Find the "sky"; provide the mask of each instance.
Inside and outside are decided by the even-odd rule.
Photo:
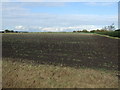
[[[120,0],[0,0],[3,2],[118,2]]]
[[[67,32],[71,32],[75,30],[81,30],[85,29],[89,30],[100,29],[113,23],[114,23],[116,28],[118,28],[118,3],[116,2],[34,2],[30,1],[32,2],[19,2],[19,0],[18,0],[15,2],[7,2],[11,0],[7,0],[3,2],[2,1],[2,5],[0,5],[0,11],[2,11],[2,26],[1,30],[8,29],[10,29],[20,31],[39,32],[61,32],[65,31]]]
[[[120,2],[118,2],[118,27],[120,30]]]

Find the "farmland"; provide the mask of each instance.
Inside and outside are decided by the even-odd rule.
[[[54,76],[52,72],[56,73],[64,80],[65,80],[65,76],[64,79],[62,78],[64,76],[68,74],[66,78],[68,77],[76,79],[84,76],[87,75],[86,77],[90,78],[90,74],[91,76],[96,78],[93,82],[94,83],[92,86],[88,84],[84,85],[80,87],[117,87],[117,78],[116,74],[118,67],[118,43],[119,39],[113,39],[106,37],[99,36],[94,34],[90,34],[70,33],[23,33],[19,34],[3,34],[2,39],[2,45],[3,71],[3,86],[6,87],[20,87],[15,83],[20,83],[21,82],[15,81],[19,79],[13,79],[10,75],[16,75],[16,73],[14,74],[12,73],[16,72],[22,68],[30,73],[30,71],[27,66],[32,65],[30,68],[32,67],[31,72],[42,70],[47,70],[46,74],[47,73],[46,77],[51,77],[53,78]],[[60,86],[54,84],[53,87],[71,87],[72,83],[71,83],[67,85],[65,84]],[[94,85],[98,77],[103,79],[99,79],[103,82],[97,83],[101,85],[101,86]],[[73,87],[79,87],[79,83],[73,82],[76,84]],[[48,87],[52,87],[52,84],[47,84],[46,86],[42,85],[43,87],[47,86]],[[14,85],[9,84],[14,81],[15,80]],[[36,86],[32,86],[34,87],[38,87],[39,85],[37,82]],[[66,81],[59,82],[59,80],[57,79],[59,83],[63,83]],[[91,80],[87,81],[84,80],[81,82],[85,81],[86,83],[90,81]],[[40,68],[39,69],[35,69],[36,66]],[[82,75],[81,72],[84,72],[85,75]],[[71,82],[68,78],[67,82]],[[22,87],[30,87],[26,85]],[[27,72],[23,71],[24,75]],[[57,67],[58,71],[56,72],[55,72]],[[103,76],[100,74],[104,72]],[[34,73],[33,75],[33,76],[35,80]],[[102,81],[103,80],[109,80],[107,81]],[[76,72],[78,76],[75,75]],[[9,75],[10,76],[8,78],[7,75]],[[42,66],[39,67],[40,64]],[[62,73],[63,76],[60,75]],[[26,83],[25,80],[24,83]],[[19,78],[19,73],[18,76]],[[69,76],[72,75],[74,76]],[[101,75],[100,77],[98,76]],[[44,82],[45,83],[48,81]],[[111,83],[112,85],[109,84]]]

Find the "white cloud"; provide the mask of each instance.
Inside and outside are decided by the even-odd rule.
[[[76,26],[62,27],[43,27],[39,28],[38,26],[38,30],[40,31],[47,32],[58,32],[69,31],[67,32],[72,31],[77,30],[75,31],[80,30],[87,29],[89,32],[91,30],[102,29],[103,26],[87,25],[79,25],[81,26]]]
[[[67,29],[80,30],[87,29],[88,31],[97,29],[101,29],[103,27],[101,26],[97,25],[99,26],[95,25],[78,25],[80,26],[68,27]]]
[[[22,26],[15,26],[15,30],[26,30],[26,27]]]
[[[41,30],[46,31],[57,31],[57,29],[55,28],[44,28]]]
[[[37,32],[71,32],[75,30],[76,31],[85,29],[89,31],[99,29],[101,29],[105,26],[103,25],[104,26],[100,25],[75,25],[77,26],[73,26],[59,27],[48,27],[34,26],[27,26],[29,27],[25,26],[27,27],[23,26],[18,26],[14,27],[13,31],[14,30],[20,31],[24,31]]]
[[[46,28],[41,28],[40,31],[45,32],[60,32],[65,30],[60,28],[54,27],[44,27]]]
[[[84,27],[91,28],[95,28],[94,26],[98,25],[109,25],[114,22],[115,24],[116,25],[118,21],[118,17],[113,15],[107,15],[103,16],[99,15],[81,15],[77,14],[69,15],[63,15],[47,14],[39,14],[41,13],[36,14],[20,13],[14,13],[14,15],[12,14],[13,15],[8,14],[4,16],[3,17],[3,26],[19,26],[20,30],[21,29],[24,27],[20,27],[23,26],[25,26],[30,27],[30,26],[34,29],[41,29],[41,27],[48,27],[43,30],[54,31],[60,31],[64,28],[59,29],[53,28],[51,29],[51,27],[69,27],[65,30],[69,29],[78,28],[82,27],[83,28],[87,29]],[[86,26],[81,26],[79,25],[84,25]],[[39,28],[37,27],[35,27],[35,26],[39,26]],[[93,26],[89,26],[90,25],[95,25]],[[76,28],[73,26],[77,26]],[[22,25],[20,26],[18,25]],[[32,27],[34,26],[34,28]],[[80,27],[78,27],[78,26],[80,26]],[[50,28],[48,28],[49,26]]]

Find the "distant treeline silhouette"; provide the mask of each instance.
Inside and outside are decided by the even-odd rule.
[[[27,33],[29,32],[23,31],[19,31],[9,30],[7,29],[3,31],[0,31],[0,33]]]
[[[76,31],[72,31],[75,32],[79,32],[77,33],[82,32],[88,33],[88,32],[92,33],[101,32],[114,32],[114,31],[104,30],[105,29],[98,30],[100,29],[94,30],[89,31],[85,29],[85,30],[78,31],[80,30]],[[120,33],[120,29],[119,29],[115,30],[115,33],[117,31],[119,31]]]
[[[85,30],[79,31],[72,31],[75,33],[94,33],[98,34],[111,36],[114,37],[119,37],[120,39],[120,29],[119,29],[112,31],[101,29],[102,30],[96,29],[98,30],[93,30],[89,31]]]

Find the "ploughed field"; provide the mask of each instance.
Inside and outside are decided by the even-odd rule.
[[[82,67],[93,68],[108,69],[113,70],[117,70],[118,66],[118,40],[120,39],[114,39],[106,37],[99,36],[94,34],[88,34],[70,33],[23,33],[19,34],[3,34],[2,37],[2,56],[4,61],[4,58],[12,58],[15,60],[20,60],[20,61],[24,60],[28,60],[33,62],[36,64],[40,64],[60,66],[65,66],[78,68]]]

